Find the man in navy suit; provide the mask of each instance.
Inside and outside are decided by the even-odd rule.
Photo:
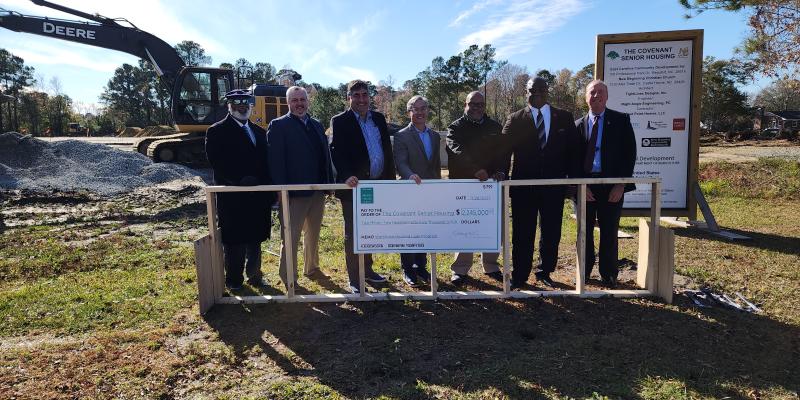
[[[330,146],[333,162],[337,172],[337,182],[344,183],[353,188],[358,185],[359,180],[394,180],[396,176],[392,148],[385,117],[380,113],[370,109],[370,99],[367,83],[361,80],[352,80],[347,87],[347,98],[349,109],[331,118],[332,141]],[[344,224],[344,236],[345,260],[348,273],[350,291],[357,294],[359,286],[358,257],[353,252],[353,190],[342,190],[335,193],[341,201]],[[373,262],[371,254],[365,254],[365,280],[374,283],[386,282],[385,278],[372,269]]]
[[[271,121],[268,127],[267,136],[269,143],[269,156],[270,170],[273,182],[277,185],[306,184],[324,184],[333,183],[333,173],[328,143],[321,123],[308,114],[308,99],[306,90],[301,87],[293,86],[288,89],[286,94],[290,112]],[[320,191],[290,191],[289,213],[292,235],[292,249],[287,249],[283,229],[281,231],[283,241],[280,260],[280,275],[283,282],[288,287],[287,277],[286,252],[291,250],[295,256],[293,265],[295,284],[297,277],[297,250],[302,230],[303,236],[304,258],[304,274],[310,278],[320,273],[318,249],[319,239],[324,210],[325,194]],[[281,225],[284,221],[281,207]]]
[[[225,95],[229,113],[224,119],[207,128],[205,148],[208,159],[213,171],[215,185],[240,186],[271,185],[268,161],[267,141],[265,129],[249,122],[252,106],[253,98],[250,92],[245,90],[233,90]],[[261,270],[261,243],[270,237],[271,219],[271,206],[275,198],[274,194],[269,192],[243,192],[241,193],[218,193],[217,198],[218,221],[221,231],[226,273],[225,281],[227,287],[234,290],[241,289],[244,278],[245,262],[249,284],[256,286],[265,286]]]
[[[503,138],[513,155],[513,167],[510,180],[543,179],[559,179],[579,176],[579,162],[581,154],[580,139],[571,113],[551,106],[547,103],[548,93],[548,84],[542,77],[536,77],[527,82],[528,106],[509,115],[502,132]],[[529,186],[511,187],[510,192],[512,207],[512,288],[518,289],[525,285],[532,269],[533,246],[538,218],[540,225],[539,247],[541,266],[535,274],[538,281],[549,287],[555,286],[550,276],[557,264],[566,186],[562,185],[551,186]]]
[[[585,99],[591,110],[583,117],[574,122],[581,136],[584,150],[582,169],[583,175],[587,177],[631,177],[635,166],[637,146],[629,115],[606,108],[608,93],[606,85],[600,80],[594,80],[587,85]],[[595,259],[593,231],[596,218],[599,224],[600,232],[599,259],[599,272],[605,286],[614,287],[617,279],[618,244],[617,235],[624,198],[624,193],[635,189],[635,184],[606,184],[604,185],[589,185],[587,192],[586,215],[586,263],[585,278],[589,279]]]

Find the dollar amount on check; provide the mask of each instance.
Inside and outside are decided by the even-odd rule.
[[[482,182],[475,180],[430,180],[418,185],[410,181],[360,181],[354,192],[354,252],[361,253],[455,252],[460,251],[485,252],[499,252],[501,241],[501,220],[502,214],[500,184],[493,181]]]

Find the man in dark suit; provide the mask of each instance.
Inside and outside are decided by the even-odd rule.
[[[585,116],[575,121],[576,127],[581,135],[584,151],[582,166],[584,177],[631,177],[635,166],[637,148],[636,141],[629,115],[606,108],[608,93],[606,85],[601,80],[594,80],[586,88],[585,97],[591,111]],[[599,268],[602,281],[606,286],[614,287],[617,279],[618,244],[617,235],[624,198],[624,193],[635,189],[635,184],[607,184],[605,185],[589,185],[587,192],[586,215],[586,263],[585,278],[589,279],[595,259],[593,231],[596,218],[600,229]]]
[[[205,147],[208,160],[213,170],[215,185],[238,186],[270,185],[271,181],[269,171],[266,133],[264,129],[248,120],[252,110],[253,97],[248,90],[235,90],[227,93],[225,97],[228,104],[229,114],[222,120],[207,128]],[[226,276],[225,281],[227,287],[234,290],[241,289],[244,278],[245,262],[249,284],[256,286],[265,286],[260,268],[261,260],[261,243],[270,237],[271,217],[271,206],[275,198],[274,194],[269,192],[245,192],[241,193],[221,193],[217,195],[217,209],[225,262]]]
[[[271,121],[268,127],[269,154],[270,172],[275,185],[305,184],[322,184],[333,183],[333,172],[328,144],[322,124],[308,114],[308,99],[306,90],[301,87],[293,86],[288,89],[286,94],[290,112]],[[283,241],[280,260],[280,276],[287,288],[286,252],[291,251],[295,254],[293,265],[295,284],[297,277],[297,250],[301,232],[303,233],[304,260],[304,274],[310,277],[320,273],[318,249],[320,233],[324,210],[325,193],[318,191],[290,191],[289,213],[292,235],[292,249],[287,250],[283,228],[281,232]],[[284,224],[283,211],[281,207],[281,224]]]
[[[396,167],[401,179],[410,179],[419,185],[423,179],[441,179],[440,144],[440,137],[438,133],[427,126],[427,119],[429,108],[428,100],[424,96],[414,95],[407,103],[407,109],[411,121],[408,126],[397,132],[394,139],[393,147]],[[412,287],[419,285],[419,280],[429,282],[431,278],[430,273],[426,270],[427,260],[426,253],[401,253],[401,264],[403,271],[403,280]]]
[[[580,171],[579,164],[581,155],[580,138],[574,124],[574,118],[570,112],[553,107],[547,103],[548,85],[543,78],[537,77],[527,81],[528,97],[528,106],[509,115],[503,130],[503,138],[513,155],[513,168],[510,179],[522,180],[529,179],[558,179],[578,176]],[[512,288],[520,288],[526,283],[532,269],[533,245],[538,217],[540,223],[540,233],[539,248],[541,264],[535,275],[538,281],[549,287],[554,286],[550,275],[556,268],[561,230],[565,185],[512,187],[510,191],[512,203],[512,257],[513,261]]]
[[[508,164],[501,152],[499,140],[502,129],[502,125],[485,114],[485,98],[479,91],[473,91],[466,96],[464,114],[448,126],[448,132],[446,141],[447,147],[449,179],[478,179],[482,181],[489,179],[500,181],[505,178],[504,171]],[[473,262],[473,252],[460,252],[455,254],[455,259],[451,266],[451,283],[458,285],[462,284],[465,280]],[[498,261],[499,253],[482,253],[481,257],[485,275],[502,282],[503,278]]]
[[[332,139],[330,148],[337,175],[336,181],[354,188],[358,185],[359,179],[368,180],[392,180],[396,179],[394,162],[389,134],[385,118],[381,113],[370,110],[370,98],[366,82],[359,80],[348,82],[347,93],[349,109],[331,118]],[[342,190],[335,193],[341,201],[344,224],[344,237],[345,259],[349,280],[349,289],[357,294],[359,286],[358,257],[353,252],[353,190]],[[371,254],[365,254],[365,280],[374,283],[386,282],[385,278],[372,270],[373,261]]]

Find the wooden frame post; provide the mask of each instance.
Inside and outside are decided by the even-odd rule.
[[[586,253],[586,194],[587,184],[579,184],[577,190],[577,208],[576,212],[577,222],[577,238],[576,242],[577,258],[576,279],[575,289],[577,294],[582,295],[585,289]]]
[[[283,242],[284,255],[285,259],[287,296],[292,299],[295,289],[294,284],[295,280],[294,273],[294,260],[296,256],[294,249],[294,245],[292,235],[288,190],[281,190],[281,207],[283,216],[282,220],[283,228],[282,232],[284,233]]]
[[[510,189],[509,185],[503,185],[503,193],[502,197],[503,211],[503,218],[501,231],[503,235],[503,241],[502,245],[503,253],[503,292],[505,297],[510,296],[510,287],[511,269],[510,271],[511,245],[510,236],[511,232],[510,228],[511,224]]]
[[[430,253],[431,265],[431,277],[430,282],[431,294],[434,300],[437,299],[438,286],[437,277],[437,253]]]

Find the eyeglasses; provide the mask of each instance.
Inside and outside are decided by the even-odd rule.
[[[481,102],[482,103],[469,102],[467,103],[470,107],[481,108],[485,107],[485,103]]]
[[[249,105],[250,103],[250,99],[248,98],[232,98],[234,99],[229,99],[228,102],[235,105]]]

